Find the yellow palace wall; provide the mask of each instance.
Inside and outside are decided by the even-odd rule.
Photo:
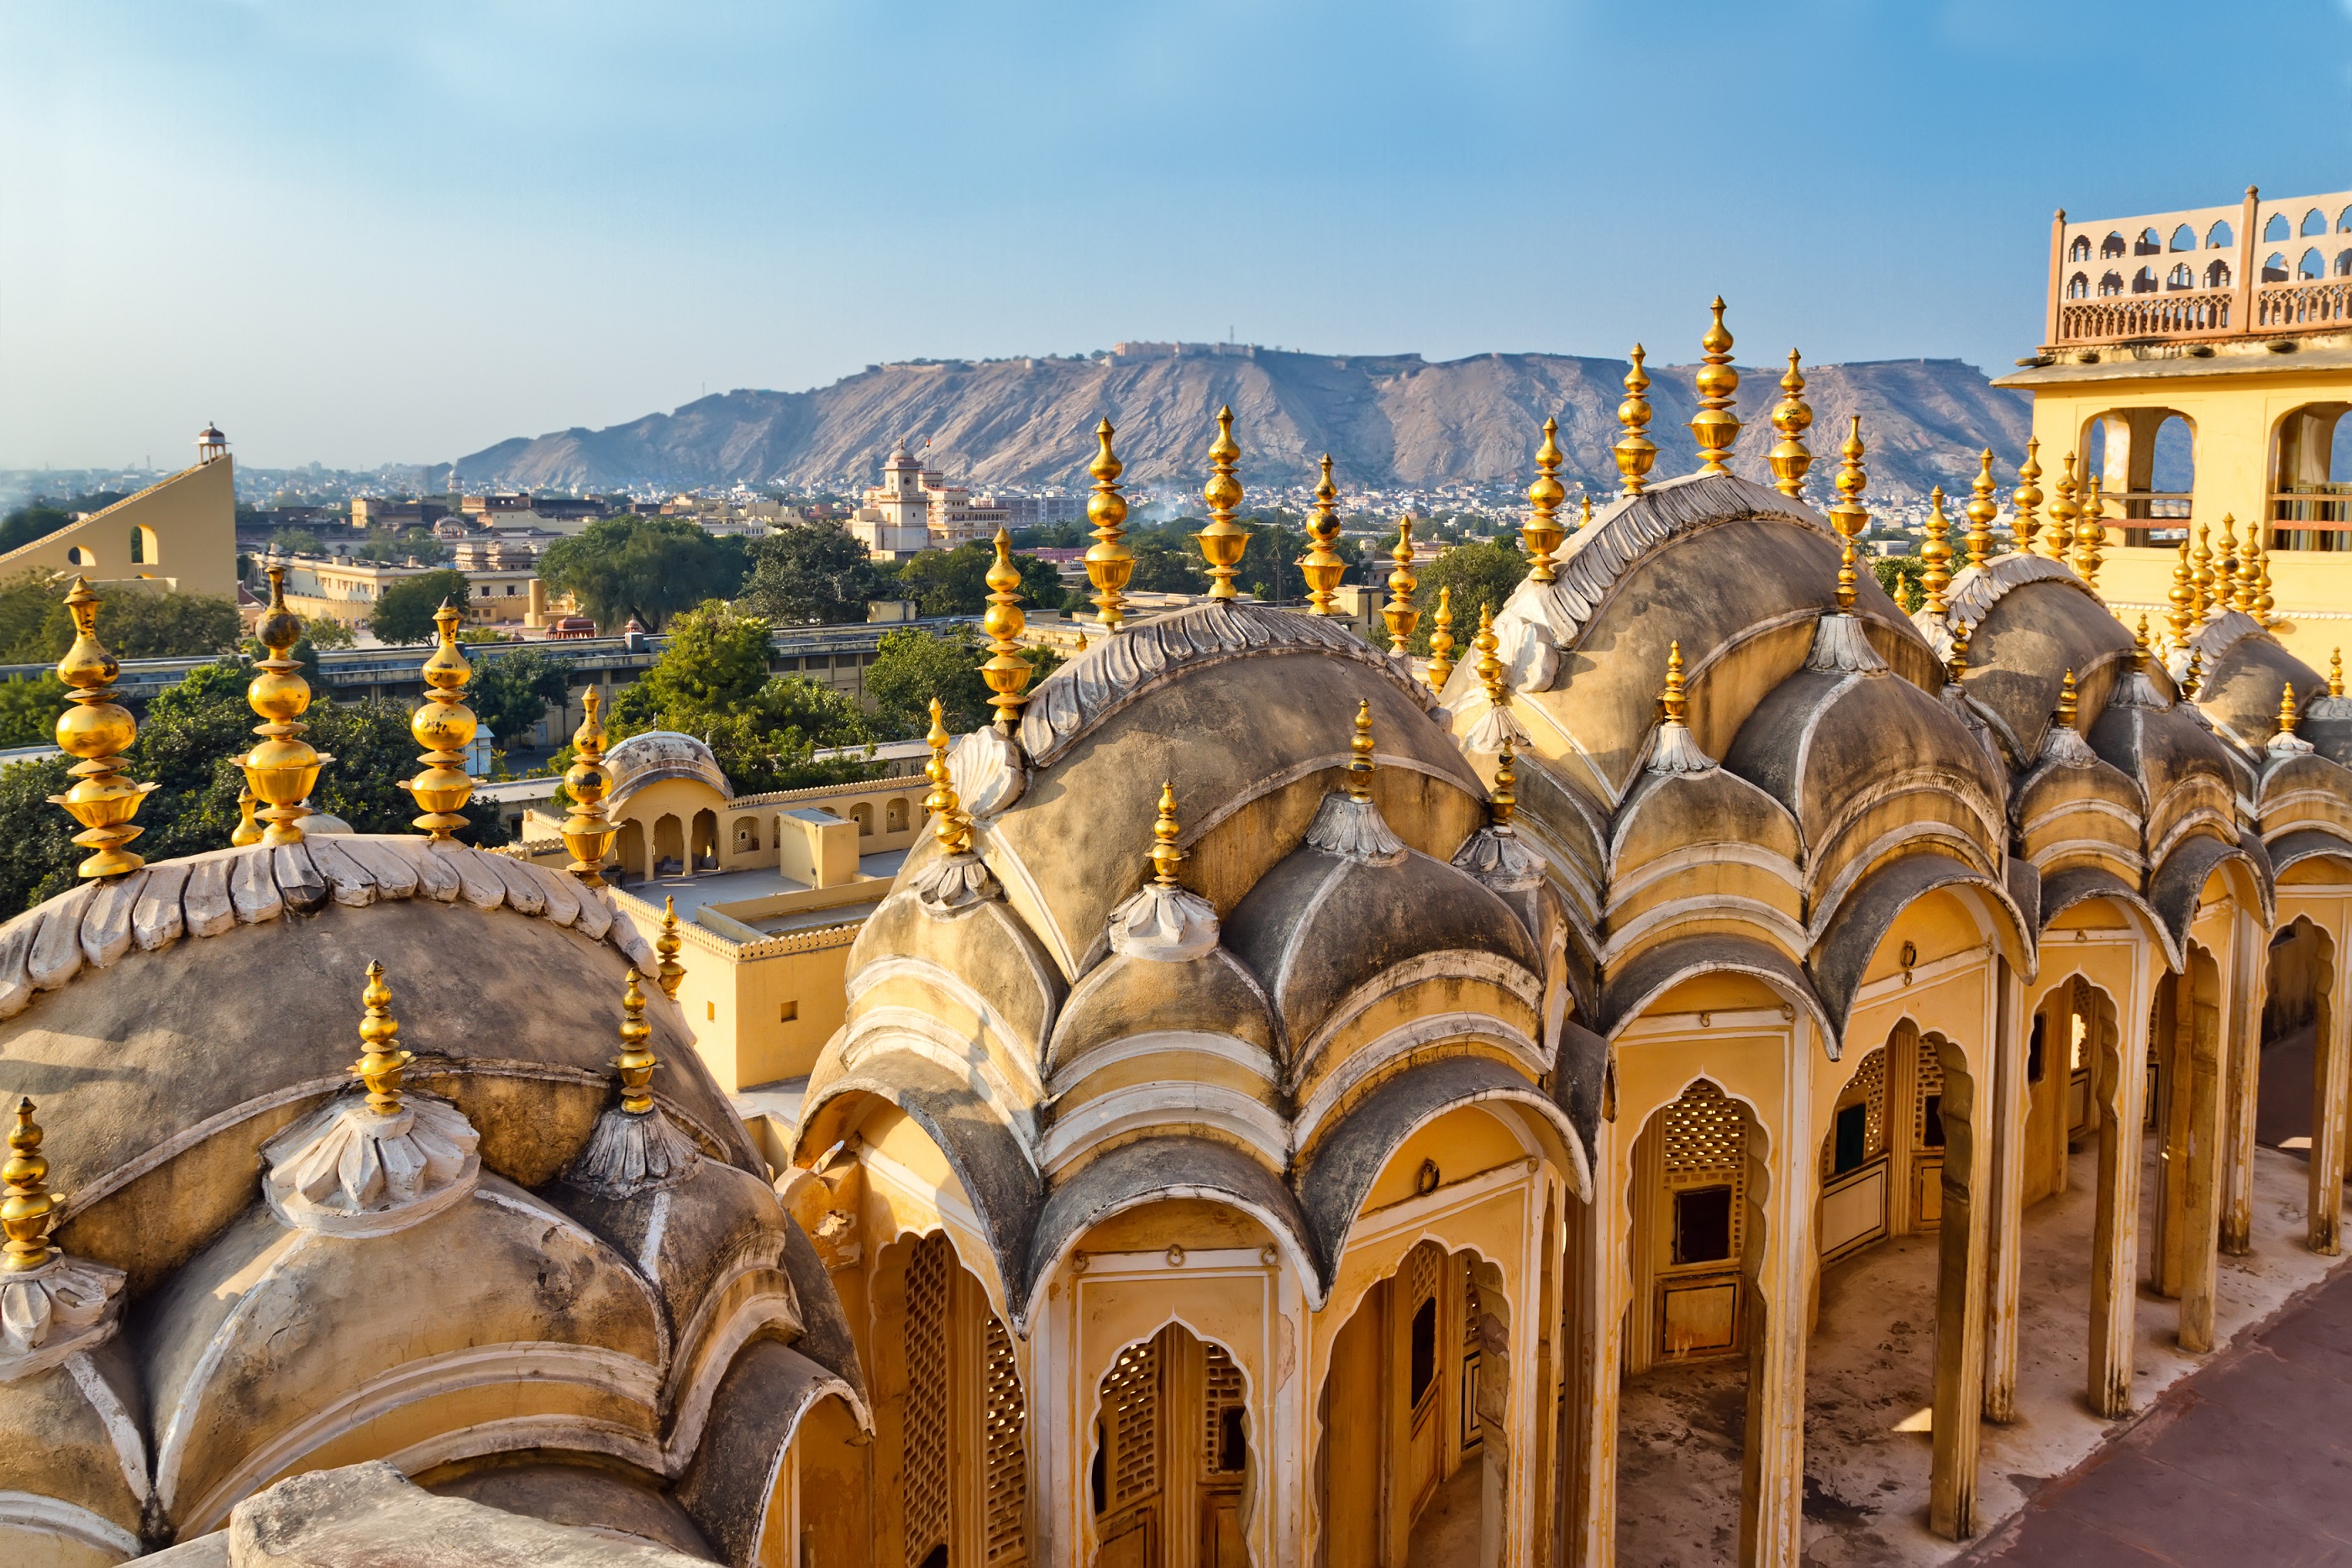
[[[0,578],[32,570],[88,576],[93,582],[151,580],[176,592],[235,598],[237,587],[233,459],[224,456],[183,471],[58,531],[0,557]],[[131,560],[132,530],[141,530],[142,560]]]

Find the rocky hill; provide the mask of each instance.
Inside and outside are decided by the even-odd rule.
[[[1415,355],[1329,356],[1258,350],[1196,350],[1174,356],[933,362],[879,367],[806,392],[737,391],[597,431],[582,428],[503,442],[457,460],[451,479],[469,486],[608,488],[636,484],[690,486],[751,482],[801,489],[870,484],[897,438],[928,437],[929,461],[971,485],[1084,485],[1097,419],[1114,422],[1129,483],[1198,485],[1219,405],[1235,409],[1244,482],[1264,486],[1309,483],[1316,456],[1329,451],[1343,486],[1408,487],[1521,481],[1530,473],[1544,418],[1558,415],[1570,480],[1614,485],[1610,455],[1625,363],[1585,357],[1498,353],[1433,364]],[[1966,481],[1982,447],[1993,447],[2006,475],[2029,433],[2029,402],[1959,361],[1915,360],[1807,367],[1819,477],[1851,413],[1863,415],[1874,496],[1894,498]],[[1692,366],[1652,366],[1653,437],[1663,449],[1654,475],[1664,477],[1694,468]],[[1748,424],[1736,453],[1739,470],[1761,477],[1780,367],[1743,369],[1738,410]]]

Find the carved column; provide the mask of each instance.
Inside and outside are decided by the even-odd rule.
[[[2352,1094],[2352,1030],[2347,1030],[2346,968],[2336,935],[2326,937],[2328,961],[2318,995],[2315,1028],[2314,1076],[2308,1200],[2308,1244],[2315,1252],[2332,1257],[2339,1252],[2347,1114],[2347,1094]]]
[[[2198,1354],[2211,1349],[2223,1171],[2221,1154],[2227,1098],[2222,1075],[2221,989],[2213,960],[2200,953],[2191,960],[2190,1021],[2183,1085],[2189,1097],[2182,1176],[2184,1197],[2179,1247],[2179,1312],[2178,1341],[2184,1350]]]
[[[2187,1207],[2188,1133],[2190,1122],[2195,1008],[2193,970],[2168,976],[2161,984],[2159,1010],[2156,1024],[2161,1054],[2158,1121],[2159,1153],[2157,1172],[2158,1190],[2153,1208],[2150,1283],[2157,1295],[2177,1300],[2181,1293],[2183,1245]]]
[[[1751,1124],[1748,1130],[1746,1236],[1741,1246],[1748,1354],[1739,1563],[1746,1568],[1796,1567],[1801,1557],[1806,1334],[1806,1304],[1818,1262],[1813,1224],[1817,1183],[1802,1051],[1811,1030],[1799,1029],[1792,1037],[1778,1170],[1772,1168],[1761,1133]]]
[[[1611,1568],[1614,1562],[1617,1503],[1617,1446],[1627,1304],[1629,1220],[1622,1124],[1604,1121],[1598,1129],[1593,1153],[1594,1202],[1590,1206],[1570,1204],[1569,1388],[1563,1401],[1563,1445],[1566,1476],[1560,1493],[1565,1563],[1571,1568]]]
[[[1986,1195],[1993,1139],[1984,1134],[1978,1075],[1984,1064],[1972,1062],[1948,1040],[1938,1053],[1944,1074],[1942,1113],[1946,1143],[1942,1173],[1934,1378],[1929,1525],[1936,1533],[1955,1541],[1967,1539],[1976,1531],[1977,1476],[1985,1359],[1985,1293],[1991,1207]]]
[[[2147,948],[2137,948],[2133,983],[2116,1019],[2102,1009],[2095,1019],[2093,1092],[2100,1138],[2091,1290],[2086,1396],[2095,1412],[2108,1418],[2123,1416],[2132,1408],[2142,1136],[2146,1114],[2147,995]]]
[[[2222,1152],[2224,1188],[2219,1234],[2221,1250],[2236,1257],[2251,1251],[2252,1176],[2260,1064],[2260,1019],[2267,967],[2267,946],[2264,933],[2251,913],[2240,910],[2232,922],[2225,1019],[2227,1033],[2224,1060],[2228,1071],[2226,1122]]]
[[[1983,1142],[1990,1142],[1986,1338],[1983,1410],[1985,1419],[2005,1424],[2016,1418],[2022,1198],[2026,1118],[2021,988],[2007,958],[1996,956],[1991,967],[1988,1008],[1994,1043],[1990,1071],[1992,1092]]]

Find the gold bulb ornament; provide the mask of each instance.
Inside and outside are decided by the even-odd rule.
[[[1187,856],[1178,844],[1181,830],[1177,815],[1177,802],[1171,783],[1164,781],[1153,830],[1153,844],[1148,857],[1154,869],[1155,882],[1160,886],[1172,888],[1180,885],[1176,873],[1177,867]]]
[[[1442,695],[1446,682],[1454,667],[1450,656],[1457,643],[1451,632],[1453,621],[1450,596],[1451,585],[1442,585],[1433,619],[1433,631],[1430,641],[1431,657],[1425,671],[1425,679],[1433,693]]]
[[[2260,591],[2261,565],[2258,529],[2250,522],[2240,556],[2232,597],[2232,607],[2241,612],[2252,615],[2255,609]]]
[[[2299,721],[2299,716],[2294,687],[2291,683],[2284,685],[2277,718],[2277,735],[2291,736],[2294,734]]]
[[[2201,649],[2192,648],[2188,667],[2179,686],[2180,695],[2194,701],[2202,684],[2202,668],[2203,661]]]
[[[459,648],[456,632],[463,614],[446,599],[435,613],[439,644],[420,668],[427,695],[411,718],[412,736],[425,750],[418,759],[426,767],[415,779],[400,783],[425,812],[411,823],[435,842],[449,841],[455,831],[468,825],[461,812],[476,783],[463,768],[465,755],[478,730],[478,717],[461,700],[472,671]]]
[[[404,1070],[413,1060],[413,1053],[400,1047],[397,1040],[400,1026],[388,1009],[393,995],[383,981],[384,971],[381,962],[369,962],[362,995],[364,1014],[358,1030],[363,1045],[362,1054],[350,1071],[366,1085],[368,1107],[380,1116],[393,1116],[401,1111]]]
[[[2237,546],[2233,514],[2225,513],[2221,524],[2221,544],[2215,557],[2211,604],[2216,612],[2225,614],[2233,609],[2238,586],[2237,574]]]
[[[2064,672],[2055,714],[2055,723],[2061,727],[2071,728],[2074,727],[2078,713],[2078,688],[2075,672],[2070,666]]]
[[[2135,636],[2134,670],[2144,674],[2151,665],[2152,645],[2149,632],[2149,620],[2146,613],[2138,615]]]
[[[1506,735],[1499,752],[1489,801],[1492,823],[1495,827],[1510,830],[1516,807],[1516,784],[1515,750],[1513,739]]]
[[[68,772],[75,781],[63,794],[47,798],[82,826],[72,841],[94,852],[77,867],[81,878],[116,877],[142,867],[144,859],[122,848],[144,831],[131,821],[156,784],[136,782],[126,777],[126,755],[136,736],[136,722],[128,710],[112,701],[121,665],[96,636],[96,614],[101,601],[83,578],[77,577],[65,600],[77,633],[56,673],[70,692],[70,704],[57,720],[55,734],[58,747],[78,759]]]
[[[229,834],[232,846],[244,847],[261,842],[263,831],[256,820],[257,799],[249,787],[241,788],[238,798],[239,823]]]
[[[992,694],[989,701],[996,711],[996,727],[1009,737],[1017,727],[1022,708],[1028,699],[1024,694],[1034,667],[1020,655],[1019,637],[1025,628],[1025,617],[1020,607],[1021,573],[1013,561],[1010,533],[1001,527],[993,538],[995,558],[984,578],[990,591],[982,627],[989,637],[992,657],[981,666],[981,674]]]
[[[677,958],[683,945],[676,915],[674,896],[666,896],[663,925],[654,945],[657,957],[656,982],[667,998],[675,1002],[686,970]]]
[[[1771,414],[1771,423],[1780,439],[1768,454],[1768,462],[1774,477],[1775,488],[1792,500],[1801,500],[1805,478],[1813,459],[1802,439],[1814,420],[1812,411],[1802,396],[1806,384],[1799,351],[1792,348],[1788,356],[1788,369],[1779,382],[1783,395]]]
[[[1743,425],[1733,411],[1739,377],[1729,353],[1735,340],[1724,324],[1726,303],[1719,295],[1711,301],[1711,324],[1702,338],[1703,360],[1694,382],[1700,407],[1689,423],[1701,456],[1701,475],[1728,475],[1727,459]]]
[[[1347,766],[1347,794],[1353,800],[1369,801],[1374,766],[1373,758],[1374,743],[1368,699],[1362,699],[1354,716],[1349,744],[1350,759]]]
[[[257,814],[268,825],[262,841],[275,846],[300,843],[305,836],[299,821],[311,811],[306,803],[323,765],[332,761],[300,738],[308,727],[299,721],[311,701],[310,690],[289,652],[301,636],[302,623],[284,603],[284,564],[273,559],[267,567],[271,591],[270,606],[257,623],[256,633],[272,656],[257,662],[259,672],[248,686],[248,706],[265,721],[252,731],[263,739],[243,756],[233,759],[245,773],[248,788],[268,807]]]
[[[2043,472],[2038,461],[2039,438],[2030,437],[2027,443],[2025,462],[2018,469],[2019,483],[2012,492],[2012,515],[2011,524],[2011,547],[2012,553],[2031,554],[2039,524],[2037,514],[2044,497],[2037,483]]]
[[[2049,516],[2042,541],[2042,553],[2062,563],[2066,561],[2074,535],[2074,524],[2081,510],[2075,500],[2077,490],[2074,470],[2075,456],[2069,453],[2054,485],[2055,493],[2049,506]]]
[[[1657,447],[1645,433],[1653,412],[1644,394],[1651,382],[1644,370],[1644,349],[1637,342],[1630,354],[1631,367],[1623,382],[1627,395],[1618,407],[1617,417],[1623,433],[1612,447],[1612,455],[1623,482],[1622,494],[1629,497],[1642,494],[1646,485],[1646,476],[1656,458]]]
[[[2343,672],[2343,660],[2341,648],[2332,649],[2327,681],[2328,695],[2333,698],[2342,698],[2346,693]]]
[[[1557,418],[1548,418],[1543,427],[1543,439],[1536,458],[1538,473],[1525,493],[1531,510],[1521,528],[1521,543],[1529,561],[1529,579],[1541,585],[1556,580],[1554,554],[1565,538],[1565,531],[1557,516],[1566,493],[1557,476],[1564,456],[1557,442]]]
[[[1981,450],[1979,473],[1971,482],[1971,497],[1962,509],[1969,524],[1963,539],[1967,567],[1981,570],[1990,558],[1994,542],[1991,527],[2000,514],[1993,475],[1994,453],[1989,448]]]
[[[584,718],[572,737],[576,758],[564,777],[565,789],[574,804],[559,830],[562,840],[573,858],[568,869],[574,877],[590,888],[604,885],[600,870],[618,829],[608,821],[604,802],[613,785],[612,774],[603,762],[606,734],[598,718],[602,694],[593,686],[583,695]]]
[[[1925,527],[1926,538],[1919,551],[1923,565],[1924,608],[1940,620],[1949,612],[1945,591],[1950,580],[1949,566],[1954,555],[1948,541],[1949,524],[1945,510],[1946,497],[1941,486],[1931,487],[1930,514]]]
[[[47,1187],[48,1160],[40,1153],[44,1131],[34,1120],[36,1104],[25,1096],[15,1109],[15,1124],[6,1137],[11,1155],[0,1170],[0,1184],[5,1184],[5,1197],[0,1197],[0,1232],[5,1235],[5,1246],[0,1246],[0,1273],[30,1271],[40,1268],[57,1255],[47,1238],[57,1218],[60,1201]]]
[[[1318,482],[1315,489],[1316,504],[1305,522],[1310,548],[1296,563],[1306,583],[1313,614],[1325,617],[1336,614],[1336,593],[1349,564],[1334,549],[1342,529],[1336,510],[1337,488],[1332,477],[1333,458],[1327,453],[1320,459]]]
[[[2212,607],[2215,578],[2209,525],[2200,521],[2197,528],[2197,546],[2193,555],[2192,585],[2194,591],[2194,624],[2201,624]]]
[[[1949,621],[1949,652],[1947,658],[1946,675],[1948,684],[1959,685],[1968,669],[1967,660],[1971,632],[1967,622],[1956,616]]]
[[[1100,625],[1113,632],[1122,630],[1126,587],[1134,570],[1134,557],[1124,542],[1124,524],[1129,510],[1118,482],[1124,467],[1113,450],[1114,427],[1104,418],[1096,430],[1099,449],[1088,470],[1095,481],[1087,509],[1095,542],[1086,552],[1084,562],[1092,587]]]
[[[948,752],[950,737],[944,725],[942,703],[935,697],[929,705],[930,728],[925,738],[931,753],[924,771],[932,787],[923,804],[929,814],[933,834],[942,850],[950,854],[970,852],[972,841],[972,828],[962,811],[951,779]]]
[[[1409,514],[1400,518],[1398,540],[1389,554],[1395,567],[1386,580],[1390,596],[1381,613],[1391,640],[1391,652],[1402,658],[1405,653],[1407,642],[1419,622],[1420,612],[1412,606],[1412,596],[1419,583],[1412,570],[1414,555],[1412,540],[1412,517]]]
[[[633,966],[627,971],[623,1001],[624,1018],[616,1031],[623,1046],[614,1061],[622,1092],[620,1108],[630,1114],[643,1115],[654,1109],[650,1083],[658,1061],[649,1044],[653,1029],[643,1018],[646,999],[642,990],[640,974]]]
[[[2196,595],[2190,542],[2184,533],[2172,571],[2172,583],[2167,598],[2170,607],[2167,619],[2170,643],[2175,646],[2184,644],[2195,620]]]
[[[1212,475],[1202,494],[1212,519],[1193,538],[1208,564],[1212,582],[1209,596],[1213,601],[1231,601],[1238,597],[1234,582],[1250,535],[1234,521],[1234,514],[1243,501],[1244,490],[1234,473],[1241,450],[1232,437],[1234,416],[1229,406],[1222,407],[1217,416],[1218,434],[1210,450]]]
[[[1860,434],[1860,415],[1850,416],[1849,434],[1841,446],[1841,463],[1834,483],[1841,498],[1828,509],[1828,517],[1842,541],[1841,559],[1836,589],[1836,604],[1841,612],[1852,611],[1858,590],[1857,541],[1871,519],[1859,500],[1866,486],[1866,475],[1862,463],[1867,452]]]
[[[1685,667],[1678,639],[1671,641],[1664,685],[1660,700],[1663,723],[1686,728],[1686,709],[1687,700]]]
[[[2267,630],[2276,625],[2275,606],[2271,575],[2270,549],[2268,543],[2258,543],[2256,548],[2257,573],[2252,613],[2259,625]]]
[[[2086,485],[2082,510],[2074,529],[2073,564],[2078,576],[2095,590],[2105,537],[2101,476],[2092,474]]]

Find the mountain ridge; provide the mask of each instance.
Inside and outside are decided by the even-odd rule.
[[[1085,487],[1097,419],[1112,420],[1129,483],[1152,487],[1202,477],[1218,406],[1234,408],[1244,483],[1265,486],[1311,484],[1318,455],[1329,451],[1342,489],[1508,484],[1531,476],[1544,419],[1558,416],[1570,487],[1612,488],[1626,361],[1582,356],[1496,352],[1438,362],[1413,354],[1318,355],[1258,349],[1191,351],[1174,356],[926,362],[877,367],[803,392],[735,390],[599,430],[582,427],[497,442],[450,465],[449,484],[529,488],[693,487],[746,483],[799,489],[854,487],[875,482],[883,458],[900,437],[929,438],[927,460],[962,484]],[[1850,415],[1862,415],[1874,496],[1922,497],[1933,484],[1963,490],[1988,445],[2008,476],[2030,431],[2030,402],[1961,361],[1918,359],[1805,366],[1816,478],[1825,481]],[[1650,367],[1651,436],[1660,448],[1654,478],[1692,471],[1698,461],[1686,422],[1696,408],[1692,365]],[[1746,423],[1732,460],[1736,471],[1763,479],[1781,370],[1742,366],[1736,411]]]

